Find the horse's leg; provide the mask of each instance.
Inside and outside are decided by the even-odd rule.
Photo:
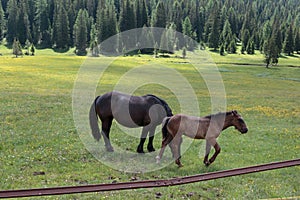
[[[216,138],[211,138],[206,141],[210,144],[208,145],[214,146],[215,151],[213,155],[206,164],[206,166],[208,166],[215,161],[215,160],[219,153],[220,153],[221,149],[219,145],[216,141]]]
[[[110,140],[109,136],[110,130],[112,123],[112,119],[106,119],[108,120],[103,120],[102,123],[102,132],[101,132],[103,136],[105,144],[106,150],[109,152],[113,152],[114,150],[110,142]]]
[[[159,164],[163,154],[167,145],[172,141],[173,137],[170,135],[168,135],[168,136],[164,138],[162,142],[162,146],[158,156],[156,158],[156,163]]]
[[[220,153],[221,149],[218,143],[216,142],[214,146],[215,150],[215,152],[211,158],[210,158],[209,162],[212,163],[214,162],[219,153]]]
[[[209,163],[208,159],[211,148],[211,146],[207,140],[206,142],[206,150],[204,159],[203,163],[207,166],[209,166],[210,163]]]
[[[175,157],[175,163],[179,166],[177,167],[181,167],[183,166],[180,160],[181,156],[180,149],[182,141],[182,136],[178,134],[172,141],[170,144],[170,145],[172,151],[174,159]]]
[[[144,127],[143,127],[141,136],[139,146],[138,144],[137,151],[139,153],[144,153],[143,147],[149,130],[149,128],[150,127],[146,126]]]
[[[156,127],[151,127],[149,130],[149,139],[147,147],[147,150],[150,152],[154,152],[155,150],[153,146],[153,142],[154,138],[155,130]]]

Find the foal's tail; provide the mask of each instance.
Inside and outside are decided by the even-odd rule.
[[[167,125],[171,117],[166,117],[163,119],[162,126],[162,132],[163,138],[166,138],[168,135]]]
[[[100,140],[101,136],[99,129],[98,122],[98,117],[96,111],[96,102],[99,97],[98,95],[94,101],[91,106],[89,113],[89,117],[90,127],[92,131],[92,134],[95,140],[96,139],[98,141]]]

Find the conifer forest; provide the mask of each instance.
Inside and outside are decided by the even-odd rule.
[[[86,54],[86,49],[95,46],[113,35],[130,29],[146,27],[160,27],[177,31],[192,38],[201,44],[215,50],[220,50],[220,55],[224,52],[231,53],[237,53],[237,44],[241,45],[241,53],[254,54],[255,49],[265,53],[266,58],[275,59],[281,53],[291,54],[300,52],[300,2],[296,0],[221,0],[217,1],[213,0],[1,0],[0,9],[0,39],[3,44],[10,45],[16,40],[23,46],[29,43],[41,48],[66,49],[75,47],[78,55]],[[191,44],[189,48],[195,48]]]

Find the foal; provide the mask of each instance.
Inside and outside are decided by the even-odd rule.
[[[162,147],[159,154],[156,158],[158,164],[168,143],[174,158],[176,159],[175,162],[179,168],[183,166],[180,161],[181,156],[180,151],[180,146],[182,142],[182,135],[185,135],[191,138],[198,139],[206,139],[206,151],[203,163],[207,166],[214,162],[221,150],[219,145],[216,140],[222,131],[231,126],[233,126],[242,133],[247,133],[248,129],[246,124],[242,118],[237,111],[233,110],[234,111],[219,113],[215,114],[204,117],[198,117],[190,116],[182,114],[178,114],[171,117],[166,117],[163,122],[162,132],[163,136]],[[212,157],[208,160],[209,155],[211,148],[213,145],[215,152]]]

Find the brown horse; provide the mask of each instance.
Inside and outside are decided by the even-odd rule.
[[[163,122],[162,132],[163,136],[162,146],[159,154],[156,158],[158,164],[168,143],[176,163],[179,168],[183,166],[180,161],[181,156],[180,153],[180,146],[182,142],[182,135],[185,135],[191,138],[198,139],[206,139],[206,151],[204,159],[204,164],[207,166],[214,162],[221,149],[219,145],[216,140],[222,131],[231,126],[233,126],[242,133],[247,133],[248,129],[246,124],[240,115],[234,109],[234,111],[219,113],[211,115],[204,117],[198,117],[190,116],[182,114],[178,114],[171,117],[166,117]],[[211,148],[213,145],[215,152],[212,157],[208,160],[209,155]]]
[[[153,146],[153,142],[156,126],[160,125],[165,117],[173,116],[172,111],[166,102],[162,99],[154,95],[150,94],[142,96],[134,96],[116,91],[113,91],[97,97],[92,104],[90,110],[89,116],[90,122],[90,126],[94,137],[98,142],[102,134],[104,136],[104,140],[107,151],[113,152],[113,148],[110,142],[109,134],[113,119],[114,119],[120,124],[126,127],[133,128],[139,127],[143,127],[142,132],[137,150],[138,153],[144,153],[143,146],[145,142],[146,138],[149,132],[149,140],[147,148],[149,152],[155,151]],[[98,123],[98,117],[100,118],[102,124],[101,135],[100,133]]]

